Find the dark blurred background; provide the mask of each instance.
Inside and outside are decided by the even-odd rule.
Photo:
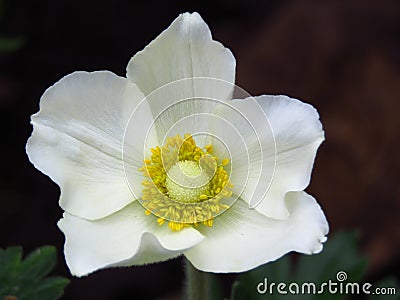
[[[198,11],[211,28],[214,37],[232,50],[237,60],[237,84],[253,94],[286,94],[313,104],[319,111],[326,133],[326,139],[318,153],[311,184],[307,190],[316,197],[321,204],[329,220],[332,234],[341,229],[357,229],[361,237],[360,244],[362,252],[369,257],[368,279],[400,274],[400,187],[399,183],[400,159],[400,1],[339,0],[325,1],[265,1],[247,0],[154,2],[150,1],[82,1],[52,0],[32,1],[2,0],[0,21],[0,36],[19,39],[20,46],[0,51],[0,126],[1,130],[0,227],[0,247],[22,245],[26,252],[45,244],[55,245],[59,251],[59,262],[55,273],[70,277],[62,253],[64,237],[55,225],[63,212],[58,206],[59,189],[52,181],[35,169],[27,160],[24,147],[32,130],[28,118],[38,110],[39,99],[45,89],[67,74],[76,70],[110,70],[121,76],[125,76],[125,68],[131,56],[144,47],[172,22],[181,12]],[[157,265],[101,271],[82,279],[73,278],[63,299],[126,299],[132,294],[137,299],[169,298],[178,300],[183,279],[183,262],[179,259]]]

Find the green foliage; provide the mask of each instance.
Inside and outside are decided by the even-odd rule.
[[[14,296],[19,300],[52,300],[59,299],[62,295],[64,289],[69,282],[68,279],[61,277],[49,277],[45,278],[53,269],[56,263],[56,251],[55,247],[49,246],[44,246],[32,252],[22,261],[22,247],[11,247],[4,250],[0,248],[0,299],[2,300],[9,296]]]
[[[2,36],[0,36],[0,53],[5,52],[12,52],[17,50],[21,48],[24,44],[25,40],[22,38],[17,37],[15,38],[10,38]]]
[[[328,281],[337,282],[336,276],[338,272],[343,271],[347,273],[347,281],[342,282],[358,282],[365,273],[367,265],[367,260],[357,250],[357,241],[355,233],[349,233],[341,232],[328,240],[320,254],[309,256],[303,255],[299,257],[296,265],[291,264],[290,257],[286,256],[275,262],[267,264],[248,272],[241,274],[232,287],[231,300],[238,300],[244,299],[249,300],[270,299],[274,300],[286,299],[316,300],[319,299],[326,299],[333,300],[346,298],[345,293],[329,293],[326,288],[324,294],[315,294],[307,293],[294,295],[289,292],[286,294],[281,294],[277,292],[276,286],[274,286],[272,295],[268,289],[264,295],[257,292],[257,286],[260,282],[264,282],[264,278],[267,278],[268,286],[273,282],[277,284],[282,282],[286,284],[285,290],[288,291],[288,285],[292,283],[296,283],[301,287],[301,283],[315,283],[318,291],[321,284]]]

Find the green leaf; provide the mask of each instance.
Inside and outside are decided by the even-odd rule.
[[[9,285],[13,281],[15,276],[16,276],[17,270],[20,264],[22,256],[22,247],[10,247],[4,250],[0,248],[0,284],[0,293],[4,287],[4,286]]]
[[[55,247],[49,246],[44,246],[34,251],[28,255],[22,263],[19,272],[19,280],[24,281],[38,282],[48,274],[49,274],[54,267],[56,263],[56,251]]]
[[[35,300],[49,300],[58,299],[63,295],[64,289],[69,283],[69,280],[65,278],[61,277],[51,277],[42,281],[40,285],[38,286],[35,295],[30,299]]]
[[[11,247],[4,250],[0,248],[0,299],[3,299],[7,296],[15,296],[19,300],[56,300],[63,294],[63,290],[69,282],[66,278],[58,277],[43,278],[52,271],[56,263],[56,249],[52,246],[45,246],[32,252],[21,262],[22,252],[21,247]]]

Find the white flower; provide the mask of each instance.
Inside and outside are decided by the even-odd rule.
[[[144,49],[133,57],[127,66],[127,79],[107,71],[93,72],[76,72],[66,76],[46,91],[40,100],[40,111],[32,116],[33,132],[27,144],[27,152],[31,162],[61,187],[60,206],[66,211],[58,224],[66,237],[65,256],[72,275],[81,276],[106,267],[138,265],[166,260],[183,254],[200,270],[214,272],[242,272],[274,260],[291,251],[311,254],[320,252],[328,230],[326,218],[314,198],[303,191],[309,183],[314,158],[324,135],[318,114],[312,106],[285,96],[260,96],[243,100],[231,100],[235,75],[235,59],[230,51],[212,39],[209,28],[197,13],[181,15],[159,36]]]

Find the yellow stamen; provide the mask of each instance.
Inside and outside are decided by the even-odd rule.
[[[228,165],[229,164],[229,160],[230,159],[226,158],[222,160],[221,165],[224,166]]]
[[[161,227],[168,219],[168,227],[173,231],[178,231],[189,226],[196,226],[202,224],[211,228],[214,218],[220,213],[230,207],[222,202],[233,194],[228,188],[232,187],[228,180],[228,175],[224,167],[230,163],[229,159],[225,158],[218,163],[218,158],[212,154],[213,145],[206,145],[203,150],[197,146],[191,134],[185,134],[183,139],[180,135],[167,138],[164,146],[151,148],[151,157],[144,160],[144,166],[139,169],[148,179],[141,181],[144,187],[141,202],[146,209],[144,214],[148,215],[151,213],[158,217],[157,222]]]

